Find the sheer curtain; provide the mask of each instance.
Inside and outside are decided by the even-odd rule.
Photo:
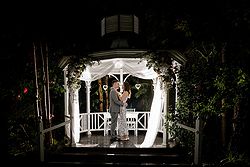
[[[106,75],[115,74],[120,74],[120,70],[122,67],[123,71],[123,74],[130,74],[133,76],[143,79],[153,79],[157,77],[158,75],[153,69],[146,66],[147,62],[146,60],[143,60],[139,58],[116,58],[112,59],[108,59],[99,61],[101,62],[96,62],[91,66],[87,66],[85,71],[81,74],[80,80],[87,81],[94,81],[103,77]]]
[[[154,142],[158,132],[158,130],[160,123],[161,115],[163,107],[163,99],[161,87],[161,83],[159,78],[157,78],[156,85],[154,89],[154,95],[150,111],[150,114],[148,122],[148,127],[143,143],[138,147],[143,148],[148,148],[153,146]]]

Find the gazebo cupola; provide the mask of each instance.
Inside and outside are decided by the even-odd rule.
[[[146,52],[145,48],[141,47],[143,42],[140,40],[139,31],[139,21],[138,17],[132,14],[118,14],[114,15],[111,15],[103,17],[100,22],[101,28],[101,47],[101,51],[97,51],[89,54],[90,57],[101,59],[120,58],[136,58],[140,57],[141,54]]]
[[[101,35],[105,41],[106,42],[108,42],[109,48],[110,49],[134,48],[136,47],[136,41],[138,37],[139,31],[139,21],[138,17],[134,15],[120,14],[119,15],[115,15],[104,17],[101,21]]]

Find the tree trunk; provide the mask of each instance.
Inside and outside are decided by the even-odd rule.
[[[102,84],[102,80],[100,79],[98,79],[98,84],[99,88],[98,86],[99,92],[98,90],[99,94],[99,111],[101,111],[102,113],[103,109],[103,97]]]

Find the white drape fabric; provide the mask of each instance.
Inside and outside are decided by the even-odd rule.
[[[90,81],[91,82],[101,78],[107,75],[116,74],[120,74],[120,70],[122,67],[123,74],[129,74],[135,77],[137,77],[143,79],[155,79],[159,76],[158,75],[152,68],[148,68],[147,65],[147,61],[139,58],[116,58],[112,59],[108,59],[99,61],[101,62],[96,62],[91,66],[87,66],[85,71],[81,74],[80,80],[86,81]],[[160,88],[160,79],[157,79],[156,85],[154,89],[154,95],[151,107],[149,120],[148,121],[148,129],[144,140],[140,147],[152,147],[155,140],[156,136],[157,135],[161,117],[163,103],[162,94],[163,91]],[[75,129],[74,132],[78,132]],[[77,137],[76,141],[79,138]]]
[[[94,81],[103,77],[110,74],[120,74],[120,70],[122,67],[123,71],[123,74],[131,74],[132,76],[144,79],[152,79],[157,77],[158,76],[156,72],[151,68],[150,69],[146,66],[147,62],[146,60],[143,60],[139,58],[115,58],[113,59],[108,59],[99,61],[101,62],[96,62],[91,66],[87,66],[85,71],[81,74],[80,80],[87,81]]]
[[[163,92],[161,89],[161,83],[159,78],[157,78],[156,85],[154,89],[154,95],[150,111],[150,115],[148,121],[148,127],[143,143],[138,147],[143,148],[148,148],[153,146],[155,139],[157,135],[160,123],[163,106],[163,101],[164,103],[163,96]]]

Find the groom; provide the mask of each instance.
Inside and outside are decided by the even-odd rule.
[[[112,83],[112,85],[110,93],[110,104],[109,109],[111,116],[111,137],[110,141],[112,142],[114,141],[118,141],[119,139],[116,134],[115,130],[117,126],[117,123],[118,115],[120,111],[120,106],[127,105],[127,103],[123,103],[123,102],[119,100],[118,95],[117,89],[119,88],[119,81],[117,80],[113,80]]]

